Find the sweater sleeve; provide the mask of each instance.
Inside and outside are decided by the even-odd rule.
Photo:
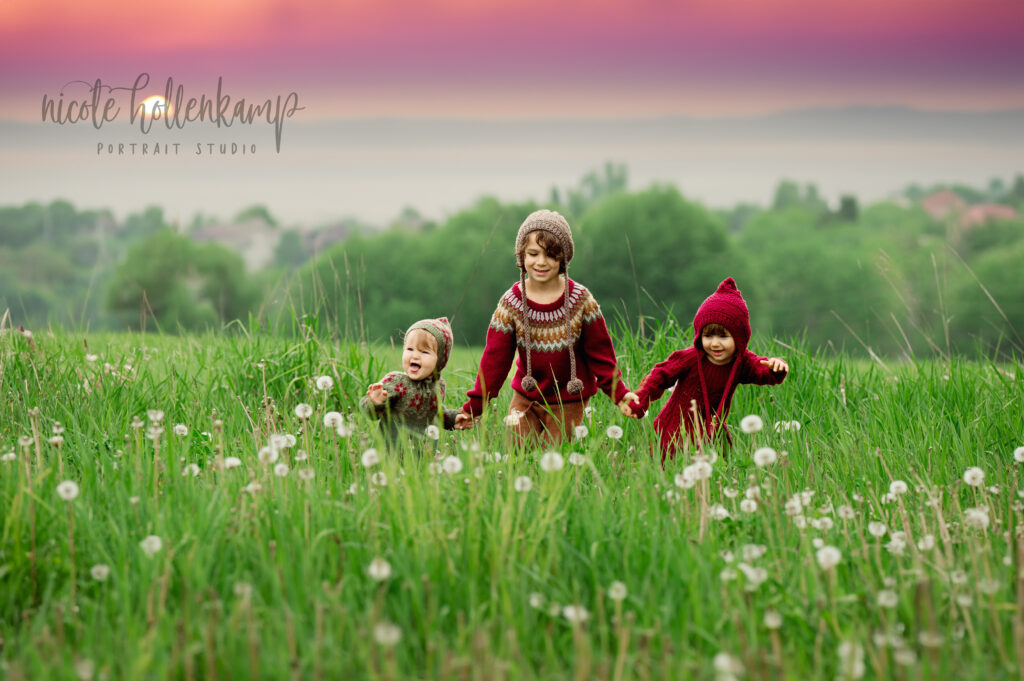
[[[787,372],[774,372],[767,366],[760,363],[762,360],[766,360],[769,358],[759,356],[746,349],[744,356],[744,361],[743,372],[739,378],[739,382],[744,384],[767,385],[776,385],[781,383],[787,376]]]
[[[588,291],[588,299],[585,304],[580,344],[589,369],[595,377],[598,386],[616,405],[629,390],[622,378],[622,373],[618,366],[615,351],[603,315],[597,302]]]
[[[630,406],[635,414],[641,417],[645,414],[651,403],[661,397],[664,392],[691,369],[696,352],[693,348],[687,348],[672,353],[667,359],[655,365],[651,371],[644,379],[636,392],[639,398],[639,407],[634,403]]]
[[[383,414],[392,407],[394,403],[406,389],[404,382],[405,375],[401,372],[390,372],[382,378],[380,382],[387,396],[385,403],[380,405],[375,404],[365,395],[361,398],[359,403],[361,410],[372,415],[378,416]]]
[[[475,384],[467,393],[468,399],[461,408],[472,416],[482,415],[484,399],[489,400],[498,395],[508,376],[516,351],[516,339],[513,315],[503,296],[494,313],[487,332],[485,344]]]

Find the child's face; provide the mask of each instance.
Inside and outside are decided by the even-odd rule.
[[[438,360],[436,339],[428,332],[421,329],[416,329],[405,336],[402,360],[403,371],[412,379],[417,381],[426,379],[432,376]]]
[[[732,360],[736,350],[735,340],[727,330],[717,330],[713,332],[706,329],[702,333],[701,337],[703,348],[709,359],[713,364],[720,365],[728,364]]]
[[[538,244],[537,240],[538,232],[533,232],[528,235],[523,254],[523,261],[525,269],[529,276],[535,283],[544,284],[559,279],[560,261],[550,257],[545,249]]]

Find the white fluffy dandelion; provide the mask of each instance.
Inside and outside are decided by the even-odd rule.
[[[158,535],[149,535],[140,542],[140,546],[145,554],[149,557],[151,557],[163,549],[163,541]]]
[[[524,412],[512,409],[508,415],[503,420],[505,426],[512,428],[517,427],[520,423],[524,415]]]
[[[575,604],[573,605],[567,605],[562,608],[562,614],[570,623],[579,624],[587,621],[590,617],[589,611],[582,605]]]
[[[684,472],[674,475],[674,484],[678,487],[685,489],[691,488],[695,485],[696,481],[688,471],[684,469]]]
[[[1013,452],[1013,457],[1016,462],[1020,463],[1024,463],[1024,445],[1016,448]]]
[[[326,375],[322,375],[317,378],[315,382],[316,388],[323,392],[330,391],[334,384],[333,377]]]
[[[774,610],[770,610],[765,612],[763,619],[764,626],[769,629],[774,630],[781,628],[783,621],[782,615],[778,612]]]
[[[90,568],[90,575],[97,581],[105,581],[109,576],[111,572],[111,568],[105,564],[96,564]]]
[[[834,546],[826,545],[816,551],[816,558],[820,567],[825,570],[831,570],[842,561],[842,554],[840,550]]]
[[[151,422],[158,423],[162,422],[164,419],[164,412],[161,410],[148,410],[147,413],[148,418]]]
[[[586,463],[586,457],[578,452],[571,452],[568,457],[568,461],[571,465],[576,466],[581,466]]]
[[[741,512],[749,514],[757,511],[757,502],[752,499],[745,499],[740,502],[739,509],[740,507]]]
[[[886,589],[878,592],[876,600],[879,607],[888,608],[893,608],[897,606],[899,602],[898,596],[894,591]]]
[[[288,475],[289,471],[289,467],[286,463],[282,462],[275,465],[273,469],[274,474],[279,477],[284,477]]]
[[[756,466],[761,467],[767,466],[776,462],[778,457],[776,450],[769,447],[763,447],[756,449],[753,455],[753,460]]]
[[[0,457],[0,461],[7,463],[11,462],[16,460],[16,454],[12,451],[4,454]]]
[[[278,449],[268,446],[261,448],[258,454],[258,461],[262,464],[267,465],[275,463],[279,457]]]
[[[67,480],[60,483],[57,487],[57,492],[61,499],[71,502],[79,495],[79,486],[73,481]]]
[[[763,421],[760,416],[751,414],[742,418],[740,422],[740,428],[743,433],[752,434],[760,431],[763,427]]]
[[[304,468],[299,470],[297,474],[299,478],[305,481],[309,481],[315,478],[315,470],[311,468]]]
[[[188,435],[188,427],[184,424],[178,424],[174,425],[173,432],[177,437],[184,437]]]
[[[425,436],[430,439],[434,440],[438,440],[440,436],[440,432],[439,428],[435,425],[431,424],[426,427],[425,432]]]
[[[377,465],[380,461],[380,456],[377,450],[373,448],[371,448],[364,451],[361,457],[361,463],[366,468],[370,468]]]
[[[884,536],[888,531],[886,526],[884,523],[877,521],[870,521],[867,528],[869,533],[876,538]]]
[[[331,429],[336,429],[344,425],[344,418],[340,412],[334,411],[328,411],[323,418],[324,427]]]
[[[894,496],[902,495],[907,493],[909,488],[906,482],[902,480],[893,480],[889,487],[889,493]]]
[[[564,459],[560,453],[553,451],[548,451],[541,456],[540,461],[540,467],[543,472],[556,472],[562,469],[564,465]]]
[[[980,529],[986,529],[989,525],[990,521],[987,508],[982,507],[978,508],[969,508],[964,510],[964,524],[969,527]]]
[[[381,487],[386,487],[388,483],[388,479],[386,474],[382,471],[378,471],[371,476],[371,482],[375,485]]]
[[[985,473],[980,467],[970,467],[963,473],[963,479],[965,483],[973,487],[981,487],[984,483]]]
[[[543,607],[545,603],[543,595],[537,592],[532,592],[529,597],[529,601],[530,607],[535,609],[539,609]]]
[[[607,594],[610,599],[614,601],[622,601],[627,597],[628,593],[626,585],[620,581],[613,581],[608,589]]]
[[[225,470],[241,466],[242,464],[240,458],[232,456],[228,456],[224,460],[223,466]]]
[[[454,475],[460,473],[463,468],[463,461],[458,457],[453,455],[449,455],[442,461],[441,465],[443,472],[450,475]]]
[[[531,491],[533,485],[532,480],[526,476],[520,476],[515,479],[513,484],[515,491],[523,493]]]
[[[606,429],[606,433],[607,437],[613,440],[620,440],[623,435],[623,429],[619,426],[615,425],[611,425]]]
[[[295,406],[294,411],[296,417],[302,420],[306,420],[311,416],[313,412],[313,408],[308,404],[304,403],[300,403]]]
[[[383,558],[377,557],[370,562],[367,568],[367,573],[369,577],[375,581],[381,582],[387,580],[392,575],[392,568],[389,562]]]
[[[586,437],[589,433],[587,426],[583,425],[579,425],[574,428],[574,435],[576,439],[582,439]]]
[[[197,477],[200,473],[200,469],[198,465],[194,463],[190,463],[185,466],[182,472],[182,477]]]
[[[381,621],[374,626],[373,633],[374,640],[380,645],[388,647],[394,646],[401,640],[402,634],[401,629],[396,625],[387,621]]]

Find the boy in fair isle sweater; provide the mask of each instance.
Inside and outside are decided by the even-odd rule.
[[[682,442],[681,425],[685,429],[691,441],[711,440],[717,435],[724,435],[727,445],[730,441],[725,421],[734,391],[739,384],[775,385],[781,383],[788,373],[788,365],[783,359],[760,357],[747,349],[751,333],[748,309],[733,279],[729,277],[721,283],[716,291],[703,302],[694,318],[693,325],[695,335],[693,346],[674,352],[664,361],[655,366],[637,390],[638,398],[631,406],[635,417],[643,417],[652,401],[657,400],[668,387],[675,386],[671,396],[654,421],[654,427],[660,438],[663,458],[673,455]]]
[[[476,382],[463,406],[456,429],[466,429],[483,413],[484,403],[499,395],[517,351],[519,357],[512,382],[513,394],[506,423],[520,438],[537,437],[549,443],[572,435],[574,428],[582,422],[586,403],[601,388],[625,415],[631,415],[629,402],[637,398],[623,383],[610,337],[598,303],[584,286],[568,278],[567,269],[575,251],[570,228],[563,215],[547,209],[531,213],[520,226],[515,245],[516,262],[521,278],[501,298],[490,322]]]
[[[449,359],[453,339],[451,327],[446,318],[421,320],[410,326],[405,335],[401,372],[389,372],[380,382],[370,385],[360,403],[361,408],[380,418],[387,422],[386,432],[392,445],[397,441],[401,428],[412,434],[423,435],[428,427],[434,425],[439,413],[443,414],[443,428],[453,430],[458,411],[454,409],[439,411],[439,404],[443,403],[446,385],[439,375]]]

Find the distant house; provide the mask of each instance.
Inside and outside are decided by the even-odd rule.
[[[993,220],[1012,220],[1018,218],[1019,214],[1017,210],[1010,206],[999,204],[992,204],[986,203],[982,204],[971,205],[960,215],[959,224],[962,228],[969,228],[977,226]]]
[[[356,230],[357,224],[351,220],[343,220],[343,221],[303,234],[303,245],[306,252],[312,254],[318,253],[335,243],[345,239]]]
[[[243,257],[247,269],[253,271],[261,269],[272,263],[275,249],[280,238],[280,230],[262,220],[256,219],[239,223],[202,226],[191,234],[191,238],[198,243],[217,243],[237,252]]]
[[[935,220],[942,220],[962,214],[967,208],[967,204],[960,196],[953,192],[948,190],[942,190],[933,193],[925,197],[921,201],[921,205],[928,214]]]

